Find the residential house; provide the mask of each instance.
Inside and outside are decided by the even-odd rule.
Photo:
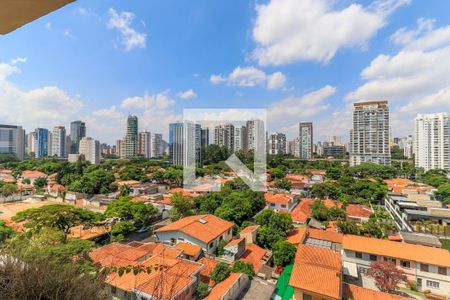
[[[448,250],[420,245],[410,244],[353,235],[344,235],[342,245],[343,251],[342,258],[345,265],[349,266],[349,269],[357,270],[357,274],[350,274],[354,277],[358,277],[365,273],[370,267],[371,263],[375,261],[390,261],[396,264],[397,267],[406,273],[408,280],[413,280],[417,282],[418,288],[422,291],[429,290],[435,294],[448,296],[450,292],[450,253]]]
[[[246,243],[244,238],[238,238],[240,239],[235,239],[230,241],[227,245],[224,246],[224,255],[219,258],[224,259],[230,262],[234,262],[236,260],[240,258],[245,251],[246,247]]]
[[[295,199],[293,194],[282,194],[276,193],[278,194],[265,193],[265,200],[268,208],[272,209],[278,212],[288,212],[292,210],[295,206],[297,203]]]
[[[228,277],[213,287],[210,292],[208,296],[203,299],[208,300],[233,300],[238,299],[239,295],[250,285],[250,281],[249,277],[245,274],[241,273],[231,273]]]
[[[210,214],[186,217],[160,228],[155,231],[158,241],[174,245],[180,242],[186,242],[200,246],[205,252],[214,253],[220,241],[223,240],[230,241],[232,238],[232,229],[234,224]]]
[[[203,252],[201,247],[197,245],[184,242],[178,242],[180,243],[176,244],[175,248],[184,250],[183,251],[183,254],[186,259],[196,261],[199,259]]]
[[[47,178],[47,174],[44,173],[39,171],[31,170],[26,170],[22,172],[21,177],[22,181],[27,180],[31,181],[30,182],[30,185],[33,185],[35,180],[42,177],[45,178]]]
[[[241,231],[239,234],[240,238],[245,238],[246,245],[247,244],[251,244],[256,243],[257,231],[260,226],[258,225],[251,225],[253,226],[249,226],[241,230]]]

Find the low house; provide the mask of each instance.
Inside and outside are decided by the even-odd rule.
[[[46,193],[51,196],[56,197],[60,196],[65,192],[65,188],[63,185],[56,183],[51,184],[49,183],[46,188]]]
[[[245,274],[241,273],[231,273],[228,277],[213,287],[210,292],[208,296],[203,299],[208,300],[233,300],[238,299],[239,295],[250,285],[250,281],[249,277]]]
[[[26,170],[22,172],[21,177],[22,181],[25,180],[29,180],[31,185],[33,185],[35,180],[39,178],[47,178],[47,174],[44,173],[39,171],[31,170]]]
[[[242,255],[245,251],[246,247],[246,243],[244,238],[238,238],[240,239],[235,239],[230,241],[227,245],[224,246],[224,255],[220,257],[224,259],[225,259],[231,262],[233,262],[241,257]]]
[[[195,288],[199,278],[199,274],[204,265],[180,258],[181,252],[176,249],[168,247],[160,243],[154,243],[146,244],[134,242],[127,245],[115,243],[104,246],[95,250],[90,253],[90,257],[95,264],[105,267],[116,267],[139,266],[152,269],[151,273],[143,272],[136,274],[131,272],[120,275],[115,272],[111,272],[103,279],[109,299],[129,299],[152,300],[174,299],[178,300],[187,299],[192,299]],[[164,266],[161,268],[155,268],[160,266]]]
[[[371,263],[377,261],[389,261],[394,263],[400,269],[405,272],[408,280],[413,280],[417,282],[418,289],[422,291],[429,290],[434,294],[447,296],[450,292],[450,252],[445,249],[404,243],[352,235],[344,235],[342,247],[344,264],[347,265],[349,270],[357,270],[357,274],[349,274],[353,277],[359,277],[363,273],[370,268]]]
[[[342,296],[342,267],[341,258],[339,253],[331,250],[308,245],[299,245],[296,253],[294,265],[289,283],[294,289],[294,299],[298,300],[305,299],[315,299],[340,300]]]
[[[306,237],[304,241],[305,244],[337,251],[340,251],[342,247],[343,237],[344,235],[341,233],[330,231],[311,228],[306,228]]]
[[[220,241],[223,240],[230,241],[232,238],[232,229],[234,224],[210,214],[186,217],[156,230],[155,231],[158,241],[174,245],[180,242],[188,242],[200,246],[205,252],[214,253]]]
[[[211,278],[211,273],[220,261],[219,261],[215,259],[204,257],[197,261],[203,265],[203,267],[200,272],[200,278],[201,282],[203,282],[209,285],[209,286],[213,286],[214,282]]]
[[[256,243],[257,231],[257,229],[261,226],[257,225],[251,225],[253,226],[249,226],[241,230],[240,234],[239,232],[240,238],[245,238],[246,245],[247,244],[251,244]]]
[[[271,252],[264,249],[255,244],[249,244],[251,245],[246,245],[246,249],[242,255],[239,259],[246,262],[251,263],[256,274],[258,274],[262,269],[262,268],[270,263],[272,258],[272,254]]]
[[[202,253],[202,249],[201,247],[197,245],[184,242],[178,242],[180,243],[176,244],[175,248],[183,250],[183,254],[186,259],[195,261],[199,259]]]
[[[266,193],[265,196],[265,200],[268,208],[272,209],[278,212],[288,212],[292,210],[297,203],[295,199],[293,194],[278,194]]]
[[[372,209],[366,206],[357,204],[348,204],[346,208],[346,214],[348,219],[356,221],[361,223],[366,222],[368,221],[370,216],[373,212]]]
[[[399,295],[386,293],[374,290],[369,289],[351,284],[344,284],[343,289],[343,299],[362,300],[412,300],[410,298],[403,297]]]

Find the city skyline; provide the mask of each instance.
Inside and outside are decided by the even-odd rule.
[[[290,140],[297,133],[297,122],[314,122],[318,140],[347,130],[351,125],[351,103],[372,100],[388,100],[391,104],[393,136],[407,136],[414,124],[415,112],[436,113],[448,110],[449,73],[443,66],[450,56],[448,32],[450,28],[446,20],[445,8],[450,3],[401,0],[391,1],[343,1],[334,5],[324,1],[300,1],[272,0],[256,4],[237,1],[211,4],[202,2],[185,4],[110,1],[99,3],[80,1],[70,4],[8,35],[0,37],[1,56],[0,89],[6,92],[0,101],[2,105],[2,123],[23,126],[28,133],[36,127],[51,128],[57,125],[69,126],[70,121],[79,119],[85,122],[88,129],[87,135],[112,144],[123,135],[122,127],[129,112],[140,116],[143,130],[168,135],[168,124],[180,120],[183,108],[226,107],[256,107],[268,109],[269,131],[285,132]],[[339,22],[346,30],[344,36],[332,40],[325,36],[316,41],[308,32],[315,28],[325,32],[331,22]],[[304,23],[304,30],[278,37],[281,33],[276,30],[281,24],[267,22],[277,7],[285,7],[286,33]],[[314,12],[314,18],[306,20],[296,12],[302,8]],[[82,63],[75,64],[71,58],[76,55]],[[303,42],[298,46],[292,42],[301,37]],[[352,22],[361,18],[373,22]],[[23,40],[30,41],[29,46],[23,47]],[[292,46],[297,54],[286,52]],[[424,72],[421,61],[429,66]],[[362,28],[360,36],[353,34]],[[42,48],[43,43],[52,47]],[[354,14],[347,18],[346,12]]]

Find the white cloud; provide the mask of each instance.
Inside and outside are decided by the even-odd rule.
[[[244,87],[248,87],[263,86],[269,89],[275,89],[282,88],[286,81],[286,76],[280,72],[276,72],[271,74],[267,74],[263,71],[254,67],[243,67],[237,66],[231,73],[227,75],[210,75],[210,82],[214,84],[225,83],[229,85],[232,85]]]
[[[51,22],[47,22],[46,24],[45,22],[45,26],[47,30],[51,30],[52,26],[52,23]]]
[[[361,76],[366,82],[346,96],[347,100],[384,99],[391,101],[391,117],[394,134],[398,132],[412,134],[411,123],[416,113],[428,113],[442,111],[450,108],[450,70],[448,66],[450,59],[450,26],[434,28],[433,20],[419,19],[417,28],[412,30],[401,28],[391,36],[391,42],[402,47],[397,54],[390,55],[382,54],[377,57],[361,72]]]
[[[127,51],[131,50],[135,48],[145,48],[146,46],[147,34],[136,31],[131,25],[132,22],[135,17],[134,13],[125,11],[119,12],[112,8],[109,8],[109,19],[106,26],[110,29],[115,29],[119,31],[120,35],[120,40],[123,45]]]
[[[336,93],[337,89],[331,85],[327,85],[322,88],[308,93],[300,97],[289,97],[279,101],[273,102],[268,109],[268,122],[277,124],[283,126],[281,125],[294,122],[296,123],[303,118],[310,118],[323,111],[327,110],[330,106],[323,101]]]
[[[106,108],[93,111],[92,114],[93,116],[98,117],[104,117],[112,119],[119,119],[124,117],[124,115],[120,112],[116,110],[116,106],[114,105],[113,104],[110,108]]]
[[[4,63],[0,63],[0,118],[4,123],[21,125],[29,131],[39,126],[49,128],[54,125],[64,123],[77,113],[84,105],[79,97],[70,95],[65,91],[55,86],[49,86],[41,87],[30,90],[23,90],[18,87],[12,82],[7,79],[9,75],[20,73],[20,69],[15,65]],[[15,61],[20,61],[25,62],[24,58]]]
[[[268,3],[256,6],[257,17],[253,30],[253,37],[258,47],[253,51],[252,56],[261,65],[281,65],[300,61],[311,60],[321,62],[329,62],[340,48],[355,48],[365,49],[369,40],[387,23],[387,17],[400,6],[408,4],[410,0],[376,0],[368,7],[364,7],[358,4],[352,4],[339,10],[332,5],[336,1],[317,0],[272,0]]]
[[[11,60],[11,64],[14,65],[16,65],[18,63],[26,63],[28,59],[27,57],[18,57],[16,58]]]
[[[192,98],[197,96],[197,94],[192,90],[194,89],[190,89],[185,91],[184,91],[177,94],[180,98],[185,99],[187,99]]]
[[[65,36],[72,39],[76,39],[76,38],[71,32],[69,29],[64,29],[63,34]]]

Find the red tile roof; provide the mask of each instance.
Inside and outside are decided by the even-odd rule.
[[[289,232],[287,237],[287,241],[292,244],[297,245],[303,243],[304,240],[306,236],[306,227],[302,227],[304,228],[297,228],[290,231]]]
[[[292,202],[293,204],[294,199],[294,195],[290,194],[277,194],[265,193],[265,201],[268,203],[275,203],[280,204],[291,205]]]
[[[263,267],[264,263],[262,260],[267,251],[264,249],[254,244],[251,244],[246,246],[246,250],[240,258],[240,260],[248,262],[252,264],[254,269],[255,273],[258,273],[261,269]]]
[[[342,244],[343,238],[344,235],[341,233],[330,231],[318,229],[310,228],[308,228],[308,237],[315,239],[327,241],[331,241],[330,242]]]
[[[45,177],[48,175],[44,173],[39,171],[30,170],[26,170],[22,172],[22,177],[25,178],[32,178]]]
[[[419,262],[441,266],[450,267],[450,252],[445,249],[419,245],[403,243],[380,239],[353,235],[344,235],[343,242],[343,249],[390,257],[395,258]]]
[[[306,245],[299,245],[296,255],[291,277],[289,283],[293,287],[335,299],[340,299],[341,293],[341,275],[342,267],[340,254],[338,252],[327,249]]]
[[[214,287],[206,298],[203,299],[207,300],[218,300],[226,294],[234,285],[239,279],[242,275],[241,273],[231,273],[227,278],[216,285]]]
[[[240,234],[244,234],[252,232],[258,229],[259,227],[259,225],[251,225],[253,226],[249,226],[241,230]]]
[[[235,245],[237,245],[244,240],[246,239],[243,238],[238,238],[240,239],[235,239],[230,241],[227,245],[224,246],[226,247],[231,247]]]
[[[232,223],[210,214],[205,215],[199,215],[186,217],[170,224],[155,230],[155,232],[180,231],[205,243],[208,243],[217,238],[225,232],[231,229],[235,225]]]
[[[386,293],[369,289],[354,285],[350,284],[344,284],[343,291],[343,298],[347,299],[358,300],[403,300],[412,299],[397,295],[391,294]]]
[[[202,249],[200,246],[183,242],[178,242],[180,243],[176,244],[175,248],[178,248],[183,250],[184,254],[194,257],[198,255],[202,250]]]
[[[293,221],[303,223],[311,216],[311,212],[310,207],[314,204],[314,200],[309,198],[302,198],[300,203],[291,211],[291,216]]]
[[[348,204],[346,208],[346,212],[347,216],[352,217],[365,218],[369,218],[372,213],[372,210],[368,207],[363,205],[353,204]]]
[[[219,261],[210,258],[202,257],[198,262],[204,265],[203,269],[200,272],[200,277],[201,281],[210,285],[214,285],[214,281],[210,278],[210,274],[219,263]]]

